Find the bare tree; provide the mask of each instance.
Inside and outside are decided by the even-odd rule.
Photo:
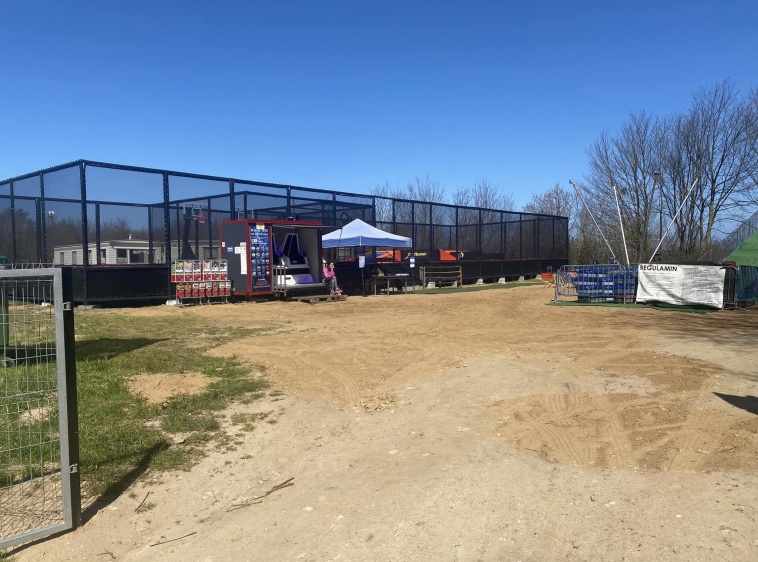
[[[710,250],[719,234],[723,220],[741,218],[740,206],[755,195],[755,179],[758,168],[758,155],[756,151],[756,108],[754,99],[740,99],[734,84],[727,80],[710,88],[701,89],[693,97],[693,103],[688,113],[675,117],[670,131],[665,170],[666,178],[664,199],[670,217],[683,202],[682,211],[675,221],[677,250],[680,257],[697,258]],[[691,196],[685,200],[687,191],[696,178],[698,183]]]
[[[609,235],[610,241],[617,256],[623,256],[622,235],[617,212],[616,195],[619,199],[619,206],[626,236],[627,247],[630,251],[630,260],[639,261],[647,259],[651,244],[649,233],[655,208],[656,171],[660,170],[662,149],[665,129],[660,120],[644,112],[631,115],[629,121],[623,125],[618,135],[612,138],[608,133],[603,133],[590,150],[590,174],[587,181],[591,196],[593,210],[601,226]]]
[[[473,186],[460,188],[453,193],[453,202],[457,205],[475,207],[486,209],[501,210],[512,210],[515,206],[512,194],[506,192],[486,178],[476,180]]]
[[[378,185],[371,189],[371,194],[375,196],[375,219],[377,223],[391,223],[392,219],[392,202],[393,192],[391,187],[387,181],[383,185]]]
[[[553,188],[543,193],[533,194],[530,202],[525,205],[523,209],[526,213],[555,215],[568,217],[569,255],[570,262],[578,264],[591,262],[596,259],[604,261],[603,256],[607,255],[607,249],[591,218],[574,191],[569,191],[557,182]]]
[[[501,211],[512,210],[515,206],[512,194],[506,192],[485,177],[475,181],[472,186],[459,188],[453,193],[453,204],[465,207],[458,210],[458,222],[463,228],[459,230],[459,245],[464,248],[475,249],[478,245],[478,237],[480,232],[475,225],[482,224],[481,235],[481,247],[483,252],[500,252],[500,224],[502,220],[502,215]]]
[[[557,182],[551,189],[543,193],[536,193],[532,195],[531,201],[524,206],[523,210],[528,213],[553,215],[571,217],[575,217],[579,203],[575,194],[571,191],[566,189]]]

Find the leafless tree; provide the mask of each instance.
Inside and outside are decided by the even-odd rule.
[[[641,261],[647,259],[651,243],[649,233],[656,204],[656,173],[661,167],[661,154],[665,130],[660,120],[644,112],[631,115],[629,121],[623,125],[618,135],[613,137],[604,132],[590,150],[590,172],[587,182],[591,196],[593,210],[601,226],[606,232],[617,256],[624,256],[623,238],[618,218],[616,199],[617,195],[631,261]]]
[[[460,188],[453,193],[453,203],[457,205],[475,207],[486,209],[503,210],[512,210],[515,206],[512,194],[506,192],[486,178],[476,180],[473,186]]]
[[[543,193],[533,194],[531,201],[524,206],[524,212],[528,213],[564,216],[569,218],[568,228],[569,242],[569,261],[575,264],[590,263],[595,259],[606,261],[603,257],[608,253],[607,249],[590,216],[573,190],[568,190],[556,182],[553,188]]]
[[[709,88],[703,88],[694,95],[692,106],[686,114],[676,116],[669,131],[664,171],[666,178],[664,186],[664,202],[669,216],[674,216],[678,207],[683,203],[682,211],[675,221],[677,252],[682,258],[697,258],[708,252],[721,232],[721,223],[726,219],[742,219],[741,206],[755,196],[755,176],[758,170],[758,155],[756,151],[756,104],[752,98],[740,99],[734,84],[728,80]],[[690,197],[685,199],[687,191],[696,178],[699,182]]]
[[[557,182],[552,188],[543,193],[536,193],[532,195],[532,199],[523,208],[524,212],[530,213],[563,216],[572,218],[572,224],[576,222],[575,214],[576,215],[579,203],[575,194],[571,191],[566,189]]]
[[[682,207],[674,222],[673,232],[665,245],[667,259],[697,259],[707,254],[723,231],[722,222],[741,219],[740,207],[747,201],[758,199],[755,179],[758,169],[758,155],[756,151],[756,115],[758,110],[755,92],[741,99],[733,83],[727,80],[712,87],[702,89],[694,94],[691,109],[663,119],[645,113],[633,114],[615,136],[604,132],[589,150],[590,172],[586,182],[590,205],[618,257],[623,253],[613,185],[617,186],[621,212],[631,261],[646,261],[663,233],[663,224],[669,222]],[[688,198],[687,193],[696,179],[698,184]]]
[[[515,206],[512,194],[506,192],[485,177],[475,181],[472,186],[459,188],[453,193],[453,204],[464,207],[458,210],[458,224],[464,228],[459,228],[459,245],[463,248],[474,249],[478,247],[477,240],[479,233],[475,225],[482,224],[481,235],[481,247],[484,252],[498,252],[500,248],[500,225],[502,218],[502,211],[512,210]]]

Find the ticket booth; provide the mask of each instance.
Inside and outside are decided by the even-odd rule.
[[[321,242],[322,230],[320,222],[252,219],[221,221],[221,252],[228,265],[228,277],[232,285],[232,294],[239,297],[265,296],[279,293],[316,292],[326,288],[322,280],[322,249]]]

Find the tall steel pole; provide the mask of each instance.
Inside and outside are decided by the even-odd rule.
[[[663,236],[663,231],[662,224],[663,226],[662,214],[663,208],[662,177],[660,171],[654,171],[654,186],[657,180],[659,191],[659,240],[661,240]]]
[[[588,212],[605,243],[611,253],[612,258],[617,261],[618,261],[611,247],[601,229],[595,219],[594,215],[590,209],[581,193],[573,181],[574,180],[569,180],[569,182],[575,190],[579,196],[585,208]]]

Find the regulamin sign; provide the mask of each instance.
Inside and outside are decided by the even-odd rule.
[[[719,308],[723,308],[723,294],[725,274],[725,269],[719,266],[705,265],[650,264],[639,264],[637,296],[636,303],[656,302],[680,306],[697,305]]]

